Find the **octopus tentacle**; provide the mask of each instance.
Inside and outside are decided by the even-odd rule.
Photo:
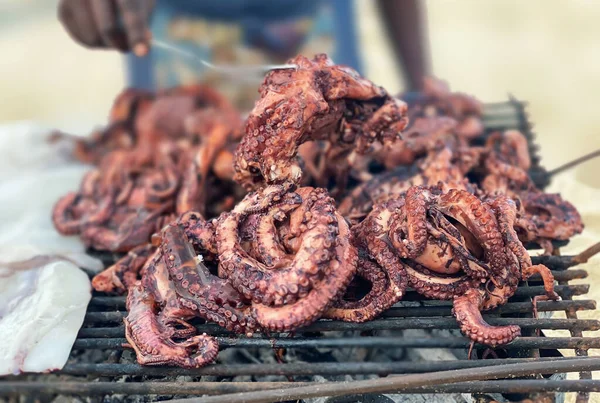
[[[349,227],[339,213],[335,213],[339,230],[339,234],[335,242],[334,256],[328,262],[327,276],[304,297],[293,303],[282,306],[268,306],[261,304],[253,304],[253,313],[260,325],[267,330],[280,332],[291,331],[314,322],[326,311],[335,297],[339,295],[341,291],[345,289],[352,279],[356,271],[356,262],[358,258],[356,249],[351,243],[351,235]]]
[[[107,220],[112,212],[114,206],[112,197],[108,196],[101,199],[98,205],[90,212],[85,213],[79,217],[74,217],[75,210],[77,210],[76,205],[81,200],[81,195],[72,191],[66,195],[57,202],[53,209],[52,220],[56,229],[63,235],[73,235],[79,233],[87,226],[101,223]]]
[[[390,280],[394,279],[398,279],[398,283],[391,282],[394,296],[394,303],[401,299],[408,284],[405,269],[399,255],[393,247],[394,242],[390,238],[390,221],[395,217],[395,209],[403,205],[401,200],[391,200],[390,202],[377,205],[372,213],[361,223],[354,227],[355,238],[361,247],[364,247],[369,255],[386,271]]]
[[[155,308],[155,302],[151,295],[139,284],[130,288],[127,301],[128,316],[124,318],[125,330],[125,336],[131,347],[135,350],[138,362],[143,365],[175,365],[187,368],[199,368],[214,361],[218,353],[218,343],[216,339],[205,334],[192,337],[183,343],[176,343],[168,336],[161,332],[161,327],[157,319]]]
[[[481,282],[466,275],[450,276],[441,276],[414,262],[406,262],[404,266],[408,279],[408,284],[420,294],[428,298],[443,300],[451,300],[457,295],[461,295],[469,289],[477,286]]]
[[[522,243],[519,240],[515,228],[515,224],[517,221],[517,212],[516,205],[513,200],[505,196],[496,196],[492,202],[492,206],[497,210],[497,219],[506,245],[516,258],[520,266],[522,279],[526,280],[537,272],[542,278],[547,297],[553,300],[559,300],[560,296],[554,291],[554,278],[550,270],[545,265],[533,265],[530,257]]]
[[[533,275],[537,273],[541,276],[546,294],[547,297],[552,300],[560,300],[561,298],[554,289],[554,277],[549,268],[543,265],[539,264],[540,265],[532,265],[523,269],[522,268],[522,272],[523,280],[526,280]]]
[[[336,301],[331,308],[328,309],[323,316],[325,318],[350,322],[360,323],[374,319],[397,302],[397,295],[393,283],[396,287],[403,282],[402,278],[388,279],[389,273],[381,268],[379,265],[363,257],[359,257],[356,275],[366,280],[371,284],[371,288],[365,296],[357,301],[347,301],[342,298]]]
[[[485,322],[481,314],[481,311],[484,300],[481,290],[476,289],[469,289],[463,294],[455,298],[453,302],[453,313],[459,324],[461,331],[469,338],[482,344],[489,345],[493,347],[509,343],[520,335],[520,329],[517,325],[499,326],[491,326]]]
[[[138,278],[138,273],[149,257],[154,251],[153,245],[145,244],[137,247],[131,250],[114,264],[92,278],[92,287],[97,291],[110,293],[111,292],[124,292],[130,287],[134,285]]]
[[[216,257],[218,253],[215,237],[215,227],[214,222],[205,220],[199,212],[194,211],[190,211],[180,216],[176,224],[183,228],[188,239],[194,246],[196,248],[208,254],[205,258]]]
[[[430,201],[428,196],[428,192],[419,187],[412,187],[406,191],[404,211],[406,216],[407,238],[402,240],[408,251],[408,255],[404,258],[414,258],[423,253],[427,244],[428,236],[426,222],[427,208]]]
[[[249,314],[247,309],[244,305],[241,297],[228,281],[211,274],[207,267],[197,259],[197,255],[188,240],[183,229],[175,225],[169,225],[163,231],[162,254],[177,293],[180,297],[179,301],[181,305],[189,309],[196,311],[199,316],[216,323],[230,331],[249,334],[253,333],[256,328],[256,321]]]
[[[526,249],[520,241],[516,232],[515,227],[517,220],[517,212],[516,205],[513,200],[503,195],[498,195],[492,200],[491,205],[496,211],[496,215],[499,228],[503,236],[505,244],[514,255],[522,268],[530,267],[532,264],[531,259]]]

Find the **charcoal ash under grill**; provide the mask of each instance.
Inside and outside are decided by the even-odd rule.
[[[582,331],[599,329],[600,321],[577,319],[576,311],[595,309],[595,301],[584,299],[572,300],[573,296],[585,295],[590,288],[586,284],[570,285],[568,281],[586,278],[587,273],[579,268],[566,256],[533,257],[534,262],[549,265],[559,283],[557,290],[564,300],[539,303],[540,319],[532,319],[531,297],[545,293],[536,277],[522,285],[509,303],[485,315],[492,324],[516,323],[523,327],[523,336],[507,346],[492,351],[484,346],[475,346],[472,359],[466,359],[470,342],[459,333],[448,302],[425,301],[414,292],[409,292],[407,298],[376,321],[360,324],[320,321],[296,333],[248,338],[232,335],[215,325],[197,323],[198,329],[218,336],[222,347],[217,364],[195,370],[158,367],[143,367],[137,364],[133,352],[121,346],[124,341],[122,319],[125,312],[125,298],[95,294],[68,363],[58,374],[9,377],[0,379],[0,396],[10,395],[13,401],[33,401],[62,403],[67,401],[104,402],[141,402],[238,392],[290,386],[291,380],[296,384],[313,384],[328,381],[357,381],[395,374],[420,374],[468,368],[490,368],[506,363],[526,363],[542,361],[550,368],[564,360],[557,349],[575,349],[584,356],[589,348],[600,348],[600,338],[582,336]],[[304,401],[335,403],[350,401],[380,402],[401,401],[474,401],[472,393],[501,401],[507,396],[514,399],[540,391],[600,390],[598,381],[587,381],[588,373],[583,372],[581,381],[564,381],[560,374],[540,379],[529,377],[516,380],[471,382],[416,389],[412,395],[383,393],[337,398],[311,398]],[[534,138],[522,103],[512,99],[508,102],[487,105],[484,120],[488,134],[496,130],[519,129],[527,136],[532,156],[531,176],[539,187],[545,187],[548,177],[540,165]],[[574,337],[544,337],[543,329],[568,329]],[[543,315],[568,311],[568,319],[554,319]],[[118,256],[105,254],[107,264]],[[511,389],[522,393],[518,395],[505,395]]]

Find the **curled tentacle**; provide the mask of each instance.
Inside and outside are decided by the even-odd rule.
[[[56,229],[63,235],[74,235],[80,233],[85,227],[102,223],[108,219],[114,207],[112,197],[107,196],[100,200],[98,204],[83,200],[83,205],[79,205],[83,198],[80,194],[72,192],[66,195],[57,202],[53,209],[52,220]]]
[[[260,325],[265,329],[278,332],[291,331],[311,323],[320,318],[335,298],[345,289],[352,279],[356,271],[357,251],[351,243],[351,235],[347,224],[341,215],[336,212],[337,224],[340,232],[334,241],[335,245],[333,256],[329,261],[325,277],[310,290],[306,296],[293,303],[282,306],[268,306],[260,304],[253,304],[253,312]]]
[[[359,300],[355,301],[346,301],[343,296],[333,304],[333,306],[326,311],[323,317],[331,319],[358,323],[368,321],[375,318],[392,306],[397,300],[397,293],[396,289],[400,287],[404,281],[401,277],[391,279],[388,277],[390,273],[382,269],[378,264],[363,257],[359,257],[356,275],[370,283],[371,287],[367,294]]]
[[[481,291],[476,289],[469,289],[463,294],[455,298],[453,302],[453,313],[459,323],[461,331],[469,338],[480,343],[494,347],[498,345],[506,344],[512,341],[520,335],[520,329],[517,325],[499,326],[491,326],[485,322],[481,314],[481,311],[484,299]]]
[[[281,239],[281,229],[275,225],[275,216],[269,214],[269,210],[261,212],[257,220],[255,249],[258,253],[253,254],[244,248],[240,241],[240,229],[245,219],[253,213],[247,214],[245,208],[254,197],[249,196],[219,222],[217,236],[220,264],[236,289],[256,303],[267,305],[279,305],[290,304],[307,295],[326,274],[332,260],[336,259],[336,239],[341,223],[335,212],[334,202],[323,189],[301,188],[294,194],[285,194],[272,208],[276,208],[277,221],[282,222],[279,226],[286,227],[286,239]],[[262,255],[261,248],[266,254],[259,259]]]
[[[365,252],[375,260],[387,274],[391,282],[393,298],[391,303],[393,304],[401,299],[404,294],[408,282],[404,265],[400,259],[400,254],[392,247],[393,243],[390,239],[390,222],[396,217],[394,213],[396,208],[400,205],[398,200],[391,200],[393,201],[376,206],[373,212],[360,224],[353,228],[356,240],[360,248],[364,248]]]

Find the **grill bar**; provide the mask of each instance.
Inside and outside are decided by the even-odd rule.
[[[394,317],[406,318],[415,317],[432,317],[451,316],[451,305],[445,306],[413,307],[394,307],[384,314],[383,317],[393,318]],[[550,301],[538,302],[538,311],[543,312],[556,311],[569,309],[576,310],[592,310],[596,308],[596,303],[592,300],[577,300],[573,301]],[[78,336],[84,338],[121,337],[124,333],[124,326],[116,326],[114,327],[107,327],[85,328],[81,329]],[[88,313],[87,323],[121,323],[125,312],[115,312],[101,313],[104,315],[94,315],[98,312]],[[506,314],[527,313],[532,311],[532,304],[528,302],[509,303],[489,313]],[[215,335],[218,334],[222,335],[230,333],[214,324],[205,324],[196,326],[199,332],[204,332]],[[301,331],[309,331],[322,323],[339,323],[337,322],[325,322],[321,321]],[[384,322],[381,319],[376,322]],[[329,326],[339,326],[337,324]],[[356,325],[352,328],[356,330]]]
[[[576,403],[585,403],[589,401],[589,393],[586,391],[580,391],[577,395],[576,399]],[[568,319],[577,319],[577,314],[575,310],[571,308],[567,308],[565,312]],[[588,356],[588,348],[575,348],[575,352],[577,356],[586,357]],[[581,372],[579,375],[580,380],[588,380],[592,379],[591,372],[587,371],[585,372]],[[582,337],[583,335],[581,329],[571,329],[570,333],[572,337]],[[558,282],[561,285],[567,284],[567,281],[563,280]],[[572,298],[567,295],[565,299],[569,300]]]
[[[324,375],[343,375],[374,374],[381,375],[411,373],[419,373],[491,366],[511,363],[544,362],[550,364],[568,359],[560,356],[560,358],[510,358],[504,359],[470,360],[429,361],[417,362],[364,362],[322,363],[283,363],[275,365],[271,364],[227,364],[213,365],[197,369],[185,369],[177,367],[151,367],[134,364],[68,364],[61,370],[62,374],[85,376],[89,375],[110,376],[134,375],[139,376],[154,376],[158,377],[186,375],[191,376],[235,376],[246,375],[255,376],[278,375],[284,376],[291,375],[299,375],[308,376],[317,374]]]
[[[426,374],[416,374],[348,382],[330,382],[317,385],[303,386],[262,391],[203,398],[202,402],[209,403],[251,403],[278,402],[312,397],[335,396],[342,396],[350,394],[381,393],[396,391],[404,391],[419,387],[427,387],[453,383],[499,379],[507,377],[513,378],[541,374],[548,374],[568,372],[575,372],[600,369],[600,358],[589,358],[587,359],[572,359],[558,362],[551,366],[542,362],[535,362],[519,364],[506,364],[491,367],[434,372]],[[175,402],[179,403],[200,401],[197,399],[188,399]]]
[[[220,395],[225,394],[315,385],[309,382],[158,382],[128,383],[96,382],[64,382],[58,383],[36,382],[1,382],[0,387],[0,396],[18,396],[24,394],[30,394],[38,396],[42,394],[48,394],[100,396],[113,394],[126,395]],[[505,393],[509,390],[513,393],[558,392],[571,392],[583,390],[589,392],[600,392],[600,380],[498,380],[490,381],[464,382],[434,386],[409,388],[397,393],[402,394],[415,394],[426,393],[431,394],[454,393]],[[192,403],[193,399],[186,399],[187,403]]]
[[[91,302],[92,305],[104,307],[112,307],[124,309],[125,307],[125,297],[121,296],[116,296],[112,297],[94,297]],[[589,285],[585,284],[579,284],[577,285],[560,285],[555,287],[556,292],[563,297],[586,294],[589,290]],[[521,286],[514,295],[514,297],[532,297],[538,295],[542,295],[545,293],[543,286]],[[422,301],[422,298],[416,292],[409,290],[406,294],[404,302],[413,301]],[[86,320],[96,321],[98,318],[102,318],[104,313],[112,314],[114,312],[89,312],[86,316]],[[112,320],[121,320],[119,317]]]
[[[409,329],[458,329],[458,324],[454,318],[439,318],[391,318],[361,323],[356,323],[329,321],[320,321],[297,331],[298,333],[309,332],[344,331],[402,330]],[[585,330],[600,330],[600,321],[596,320],[528,318],[508,318],[486,317],[487,322],[492,325],[508,325],[513,324],[525,329],[552,329]],[[107,337],[116,333],[109,329],[81,329],[80,337],[86,336]],[[231,334],[213,324],[197,326],[199,331],[214,334]],[[114,315],[122,318],[121,312]]]
[[[347,348],[352,347],[377,348],[469,348],[471,342],[463,337],[438,337],[429,339],[404,337],[400,338],[384,337],[352,337],[336,339],[328,338],[279,339],[253,338],[217,337],[221,348]],[[529,348],[552,349],[577,348],[600,348],[600,338],[582,337],[521,337],[502,347],[507,350]],[[91,338],[75,340],[73,349],[124,349],[125,338]],[[476,344],[475,346],[480,348],[485,346]]]

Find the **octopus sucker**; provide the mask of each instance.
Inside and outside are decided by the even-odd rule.
[[[330,260],[327,276],[310,291],[306,296],[291,304],[270,307],[260,304],[253,304],[253,313],[261,327],[270,331],[281,332],[293,331],[309,324],[320,318],[332,302],[351,281],[356,272],[357,252],[351,243],[351,235],[350,230],[344,219],[336,213],[339,231],[339,235],[335,243],[334,259]]]
[[[493,347],[509,343],[520,335],[520,329],[517,325],[499,326],[491,326],[484,321],[481,312],[484,300],[483,294],[480,290],[471,288],[453,300],[453,313],[459,324],[461,332],[474,341]]]
[[[198,335],[178,344],[162,332],[156,313],[155,302],[151,295],[138,284],[129,289],[127,300],[128,315],[124,319],[126,340],[136,353],[137,361],[143,365],[174,365],[186,368],[200,368],[214,361],[218,353],[219,347],[216,339],[206,335]]]

